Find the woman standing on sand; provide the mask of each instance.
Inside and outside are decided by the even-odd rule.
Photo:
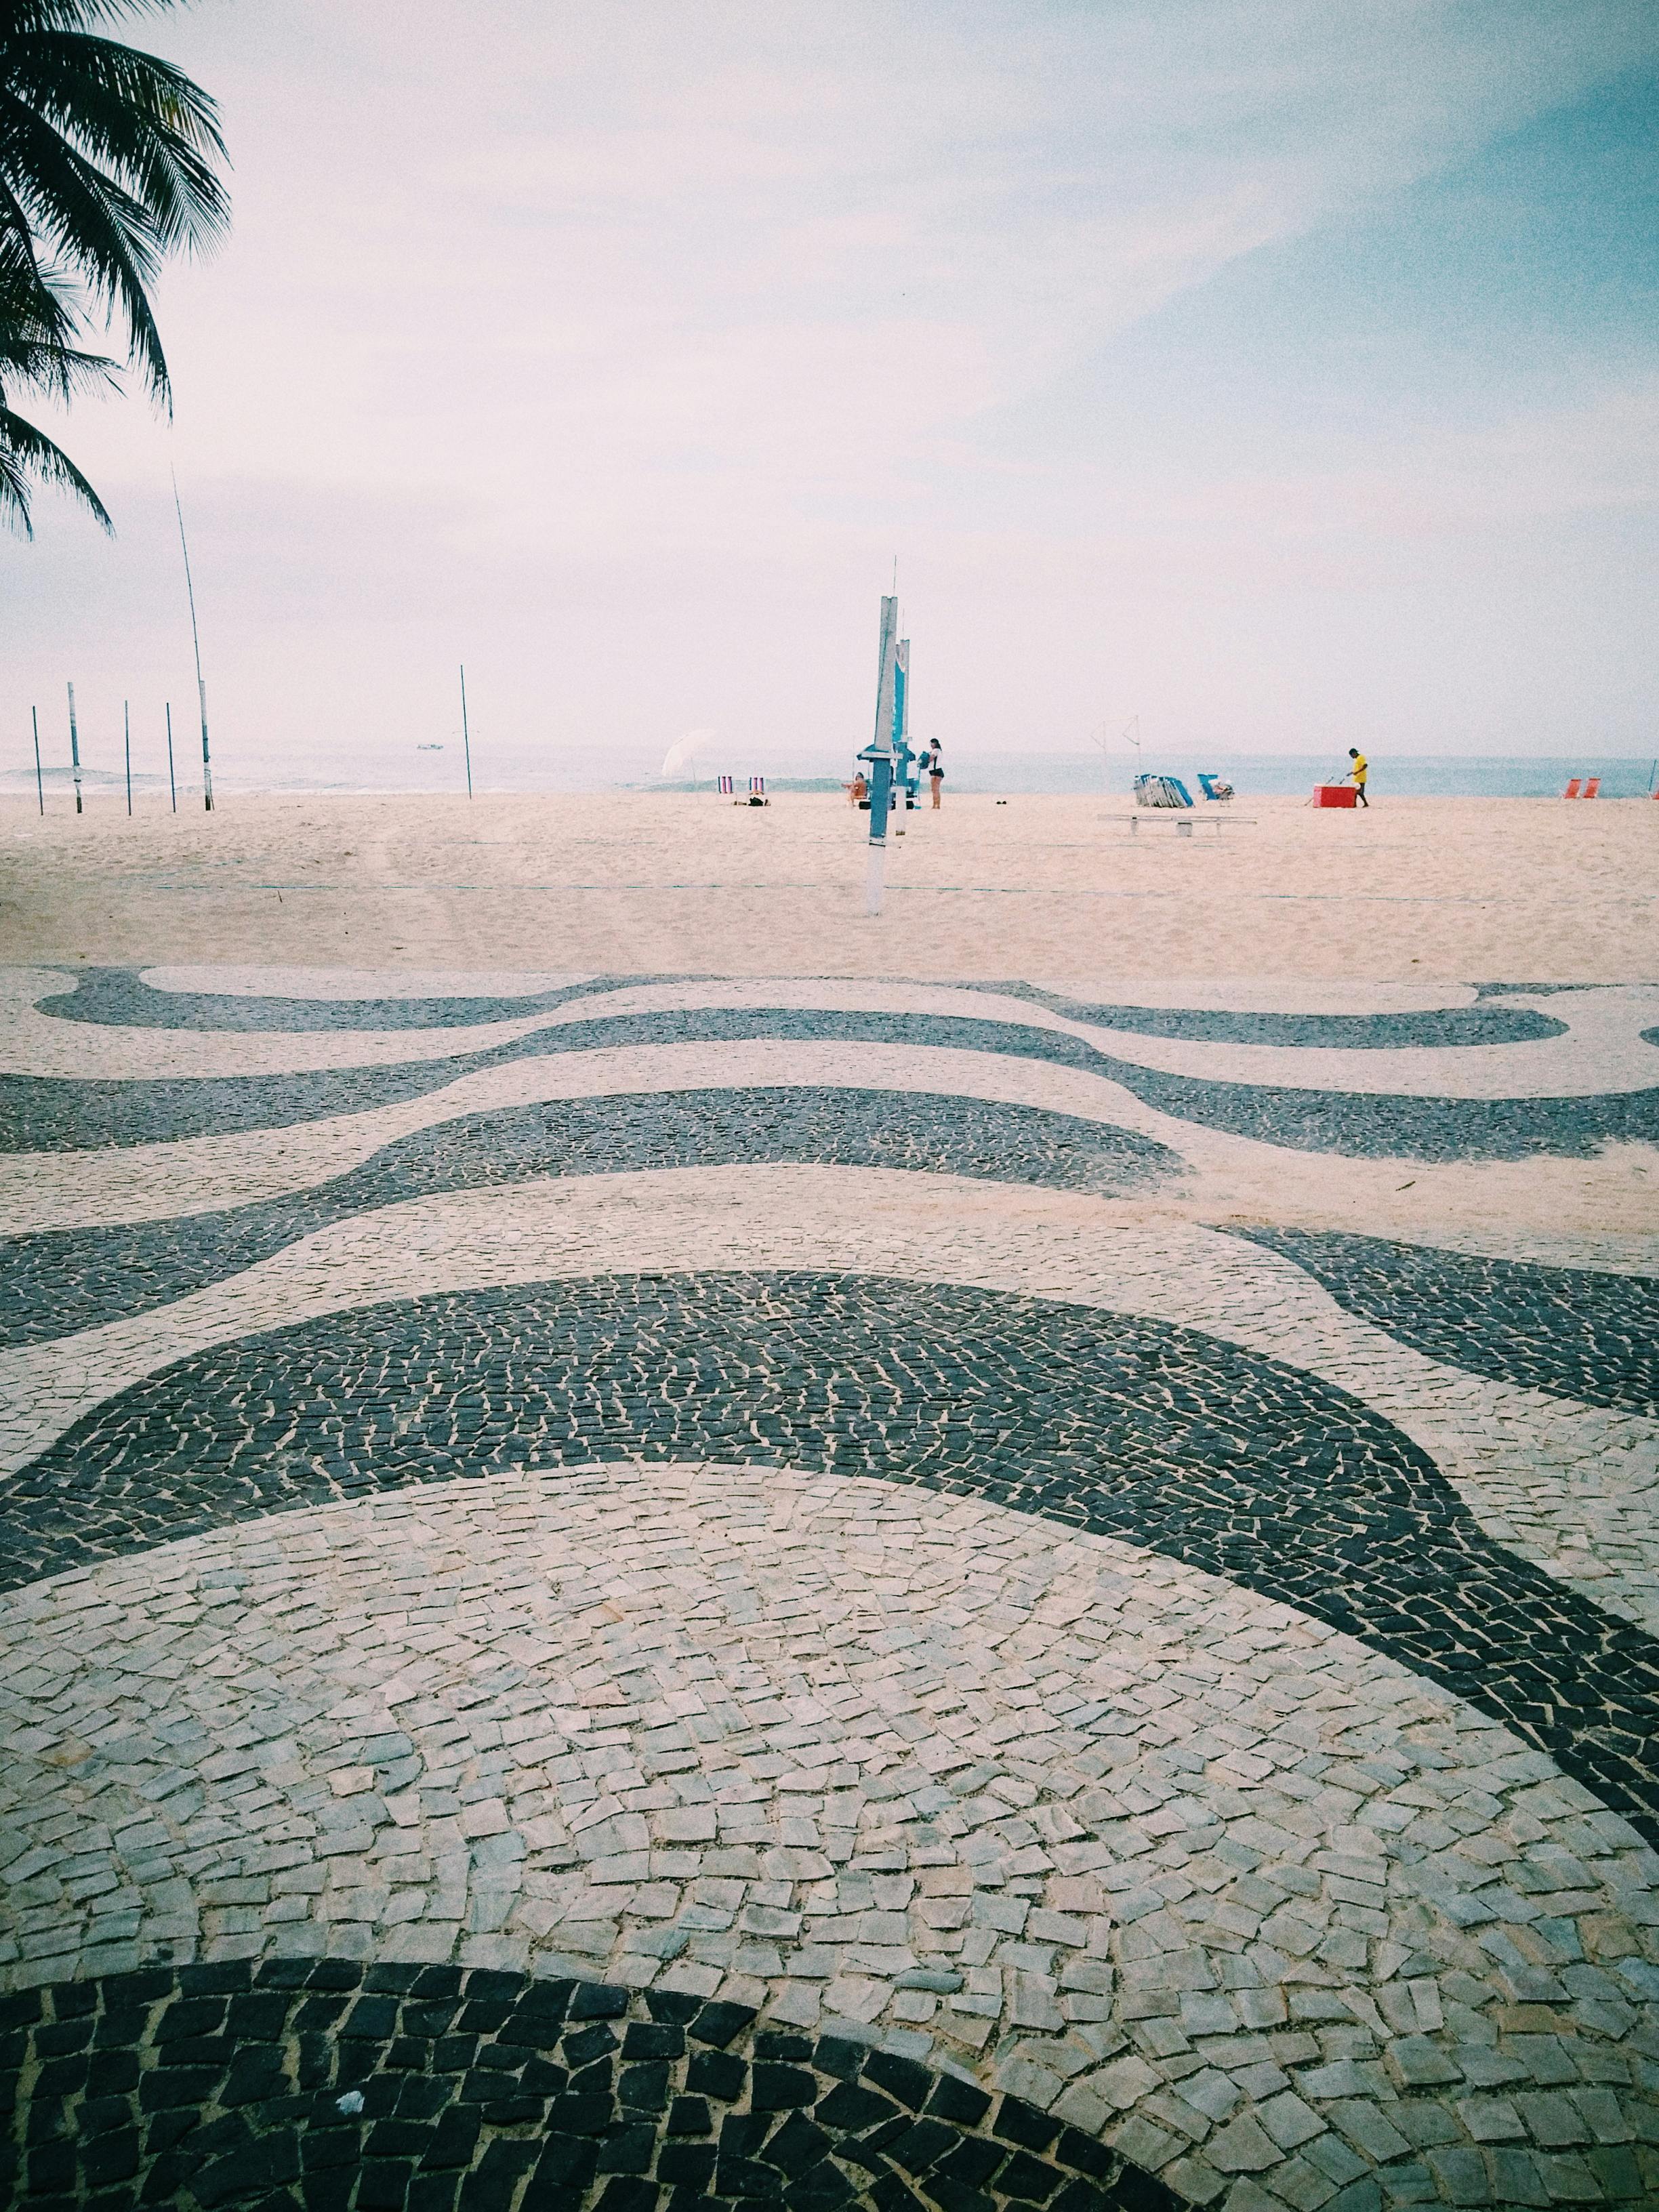
[[[925,755],[921,764],[926,768],[930,781],[933,811],[939,811],[941,805],[941,796],[944,775],[940,749],[938,741],[933,741]]]

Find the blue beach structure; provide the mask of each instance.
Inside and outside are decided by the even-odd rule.
[[[897,635],[898,602],[896,596],[884,596],[881,602],[876,724],[872,743],[858,757],[869,764],[869,854],[866,892],[866,912],[875,915],[882,911],[887,821],[892,801],[895,769],[903,744],[903,763],[908,767],[909,749],[904,737],[904,676],[900,654],[908,663],[908,640],[902,646]]]

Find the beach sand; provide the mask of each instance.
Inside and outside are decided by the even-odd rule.
[[[1242,798],[1222,832],[1176,836],[1168,818],[1147,817],[1132,839],[1129,801],[1112,796],[950,797],[943,811],[911,813],[889,846],[887,910],[878,921],[862,913],[866,821],[833,795],[779,794],[764,811],[703,795],[227,796],[213,815],[146,797],[131,821],[120,799],[100,797],[77,819],[66,797],[0,800],[0,960],[14,963],[251,961],[395,969],[576,969],[611,973],[804,974],[967,979],[1357,978],[1398,981],[1629,981],[1659,976],[1659,806],[1639,802],[1379,798],[1369,813],[1314,811],[1295,799]]]

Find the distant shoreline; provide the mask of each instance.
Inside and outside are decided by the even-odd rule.
[[[1656,770],[1651,756],[1501,756],[1395,755],[1371,750],[1371,789],[1378,797],[1559,799],[1571,778],[1601,777],[1602,799],[1646,798]],[[598,757],[584,747],[550,759],[507,756],[481,743],[474,753],[474,787],[481,794],[716,796],[715,774],[731,774],[740,799],[751,775],[763,775],[770,796],[836,795],[852,773],[850,747],[845,775],[823,772],[816,762],[791,769],[743,762],[697,778],[657,779],[629,756]],[[957,795],[1129,797],[1134,763],[1084,754],[952,753],[946,746],[947,791]],[[239,774],[234,745],[216,761],[216,789],[228,797],[376,798],[464,796],[459,770],[434,765],[428,752],[401,775],[394,761],[382,761],[361,781],[327,781],[298,770],[285,775]],[[1315,782],[1339,781],[1346,772],[1346,750],[1326,755],[1158,752],[1147,747],[1146,769],[1181,776],[1194,793],[1199,771],[1219,773],[1232,782],[1240,798],[1306,797]],[[122,769],[82,763],[83,795],[125,798]],[[32,762],[0,769],[0,795],[33,795],[36,773]],[[134,797],[167,790],[166,770],[134,760]],[[49,793],[71,788],[70,767],[58,760],[43,764],[43,781]],[[181,759],[177,779],[180,797],[201,785]]]

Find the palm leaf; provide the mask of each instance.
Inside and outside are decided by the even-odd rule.
[[[214,101],[173,64],[87,32],[86,24],[160,10],[168,0],[0,0],[0,216],[51,243],[106,308],[119,314],[150,390],[161,399],[169,395],[168,371],[148,295],[163,254],[210,246],[227,227],[229,205],[213,165],[226,157]]]
[[[52,441],[0,402],[0,514],[27,537],[33,538],[30,497],[33,479],[64,489],[80,501],[107,532],[113,533],[112,521],[90,483]]]

